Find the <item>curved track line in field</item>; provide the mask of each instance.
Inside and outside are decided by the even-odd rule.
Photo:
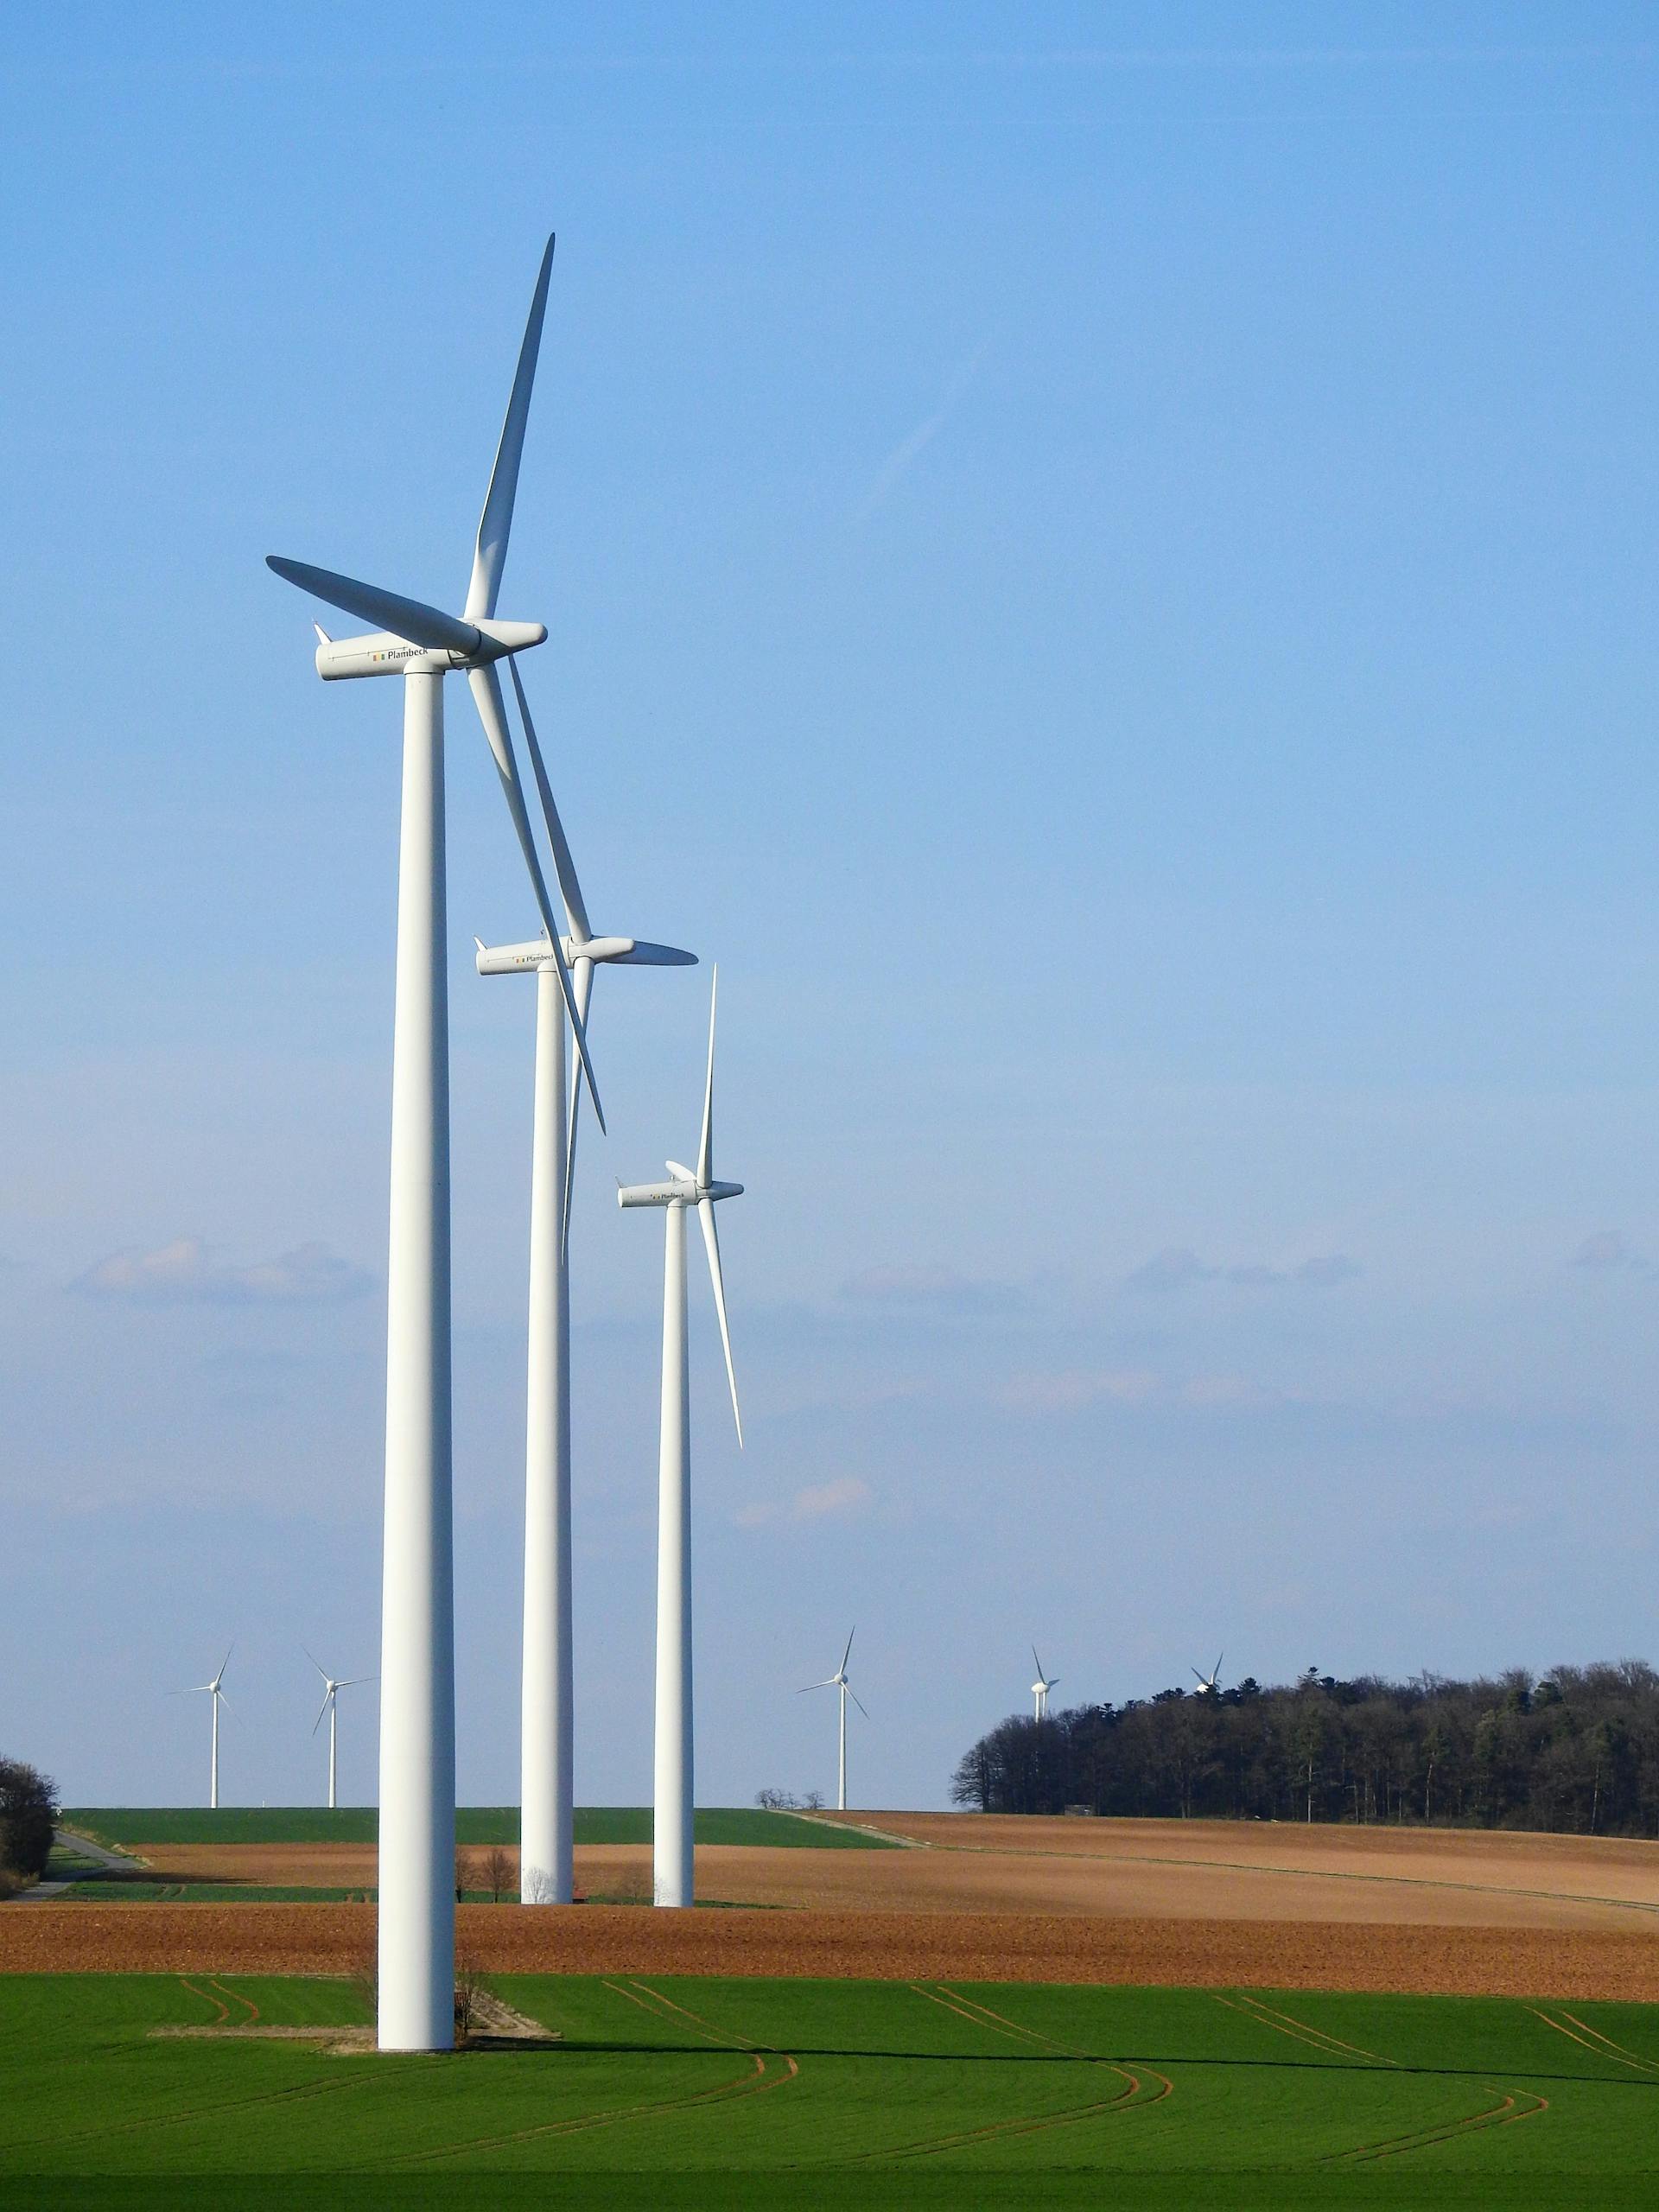
[[[1659,2074],[1659,2065],[1628,2050],[1600,2031],[1561,2007],[1557,2007],[1559,2018],[1533,2005],[1525,2008],[1542,2023],[1599,2056],[1607,2058],[1645,2075]]]
[[[918,1983],[910,1986],[919,1993],[935,1997],[935,2001],[946,2002],[964,2017],[998,2033],[1014,2037],[1068,2057],[1094,2062],[1098,2055],[1068,2045],[1023,2024],[1008,2019],[979,2000],[945,1983],[939,1981],[932,1991]]]
[[[602,1986],[647,2012],[653,2018],[666,2020],[669,2024],[687,2024],[705,2041],[724,2049],[753,2051],[760,2048],[749,2040],[717,2029],[643,1982],[630,1977],[628,1985],[607,1978]]]
[[[1096,2059],[1084,2062],[1117,2074],[1126,2086],[1114,2096],[1052,2113],[1021,2116],[910,2144],[867,2152],[852,2163],[897,2160],[938,2154],[952,2149],[1046,2132],[1157,2102],[1173,2092],[1173,2086],[1164,2075],[1154,2075],[1163,2086],[1150,2097],[1141,2094],[1145,2085],[1136,2075],[1110,2061]]]
[[[43,2137],[8,2146],[9,2152],[35,2148],[52,2148],[204,2121],[269,2105],[298,2102],[342,2093],[415,2070],[427,2063],[424,2056],[411,2063],[395,2067],[366,2068],[331,2078],[245,2097],[226,2100],[200,2107],[190,2107],[69,2133]]]
[[[631,1990],[638,1991],[683,2018],[708,2037],[722,2041],[727,2047],[740,2049],[753,2052],[757,2050],[777,2051],[778,2046],[759,2044],[735,2030],[721,2029],[646,1982],[632,1976],[628,1978]],[[615,1987],[613,1983],[606,1986]]]
[[[1500,2103],[1464,2118],[1376,2143],[1333,2153],[1317,2162],[1321,2164],[1366,2163],[1408,2152],[1534,2117],[1549,2109],[1549,2100],[1522,2089],[1506,2093],[1488,2083],[1488,2093],[1500,2097]]]
[[[476,2138],[420,2152],[403,2153],[380,2164],[401,2166],[422,2164],[533,2140],[570,2135],[624,2122],[643,2120],[716,2103],[731,2102],[785,2084],[798,2076],[800,2069],[794,2058],[780,2053],[747,2053],[753,2073],[741,2073],[711,2088],[678,2097],[612,2108],[605,2112],[577,2116],[497,2135]],[[782,2056],[784,2072],[769,2072],[772,2060]]]
[[[1260,1999],[1249,1992],[1236,1991],[1230,1996],[1217,1995],[1218,2001],[1257,2020],[1259,2024],[1291,2036],[1331,2055],[1346,2057],[1356,2056],[1383,2066],[1396,2067],[1400,2062],[1351,2044]]]
[[[217,2016],[214,2025],[227,2021],[230,2018],[229,2006],[218,1997],[210,1994],[208,1991],[200,1988],[181,1974],[178,1978],[185,1989],[213,2006]]]
[[[944,1999],[955,1999],[964,2018],[1055,2052],[1059,2056],[1122,2072],[1117,2062],[1063,2043],[1023,2024],[1010,2020],[960,1990],[942,1982],[936,1986]],[[1173,2082],[1160,2072],[1137,2061],[1149,2078],[1161,2085],[1152,2096],[1133,2100],[1136,2108],[1160,2102],[1173,2094]],[[918,1984],[910,1985],[920,1993],[929,1995],[934,1993]]]
[[[251,1999],[230,1986],[217,1976],[208,1976],[207,1979],[212,1988],[246,2008],[248,2019],[245,2024],[250,2024],[259,2019],[259,2008]]]

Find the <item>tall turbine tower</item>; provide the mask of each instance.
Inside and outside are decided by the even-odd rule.
[[[230,1656],[234,1649],[234,1641],[215,1675],[207,1682],[168,1694],[185,1695],[206,1693],[210,1694],[212,1713],[209,1806],[215,1810],[219,1805],[219,1715],[221,1702],[228,1708],[228,1700],[225,1698],[221,1685]]]
[[[568,1241],[579,1083],[566,1100],[565,1014],[554,956],[546,938],[492,949],[477,941],[476,965],[480,975],[533,973],[537,977],[536,1052],[531,1176],[521,1752],[521,1904],[568,1904],[572,1900],[574,1840],[569,1354]],[[594,937],[532,722],[514,670],[522,721],[565,907],[568,929],[562,950],[573,976],[577,1008],[585,1022],[595,964],[695,965],[694,954],[624,937]]]
[[[1033,1645],[1033,1660],[1036,1669],[1036,1679],[1032,1686],[1034,1702],[1034,1719],[1040,1721],[1047,1717],[1048,1699],[1049,1692],[1058,1685],[1059,1678],[1046,1678],[1039,1658]]]
[[[711,997],[709,1058],[703,1116],[696,1169],[668,1161],[670,1182],[619,1188],[620,1205],[665,1208],[665,1263],[659,1465],[659,1529],[655,1732],[653,1901],[657,1906],[690,1906],[693,1902],[693,1722],[690,1535],[690,1407],[687,1350],[686,1209],[696,1206],[707,1251],[740,1449],[742,1438],[714,1210],[716,1202],[742,1194],[743,1185],[713,1179],[713,1096],[716,971]]]
[[[847,1704],[849,1695],[868,1719],[868,1714],[849,1684],[847,1669],[855,1630],[850,1631],[839,1668],[832,1676],[820,1682],[807,1686],[798,1694],[806,1694],[819,1688],[836,1687],[839,1694],[838,1770],[837,1810],[847,1810]]]
[[[340,1690],[372,1681],[374,1677],[337,1679],[330,1677],[307,1649],[306,1655],[322,1679],[325,1686],[324,1697],[312,1732],[314,1738],[325,1715],[329,1722],[328,1754],[328,1808],[334,1809],[337,1804],[337,1700]]]
[[[276,573],[328,603],[385,627],[367,635],[334,641],[319,629],[317,671],[326,680],[401,674],[404,681],[404,754],[392,1092],[379,1827],[378,2041],[382,2049],[437,2050],[453,2047],[454,1789],[448,1058],[442,683],[449,671],[466,671],[524,855],[601,1128],[602,1116],[517,771],[495,664],[546,639],[545,626],[495,617],[554,250],[550,238],[543,257],[479,531],[461,617],[335,573],[269,556]]]

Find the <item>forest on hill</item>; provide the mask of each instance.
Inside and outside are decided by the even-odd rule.
[[[1268,1819],[1510,1827],[1645,1837],[1659,1834],[1659,1672],[1633,1660],[1461,1681],[1425,1673],[1405,1683],[1369,1676],[1343,1681],[1311,1669],[1293,1684],[1265,1687],[1249,1678],[1227,1689],[1160,1692],[1149,1700],[1071,1707],[1042,1719],[1012,1715],[979,1740],[958,1764],[950,1789],[956,1804],[987,1812]]]

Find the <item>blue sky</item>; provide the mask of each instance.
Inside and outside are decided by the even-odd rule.
[[[1653,943],[1656,58],[1649,10],[1582,6],[924,6],[58,10],[6,26],[0,139],[11,312],[0,321],[0,563],[17,632],[5,701],[0,1325],[8,1568],[0,1734],[80,1800],[188,1800],[203,1786],[206,1717],[162,1693],[208,1675],[234,1633],[226,1795],[303,1799],[321,1782],[302,1640],[341,1673],[375,1665],[397,702],[390,686],[316,683],[305,605],[262,566],[273,550],[457,600],[543,235],[560,242],[503,609],[550,628],[524,668],[596,925],[685,943],[721,963],[721,1169],[749,1186],[721,1223],[750,1448],[733,1447],[706,1294],[694,1287],[701,1797],[833,1784],[833,1713],[796,1700],[858,1622],[854,1793],[868,1803],[938,1803],[957,1754],[1023,1695],[1033,1636],[1066,1698],[1145,1694],[1226,1647],[1226,1671],[1471,1669],[1654,1650],[1659,1249]],[[579,1794],[636,1802],[648,1792],[658,1231],[609,1196],[695,1140],[707,970],[607,976],[594,1030],[613,1134],[584,1145],[575,1247]],[[462,1795],[513,1796],[530,990],[471,975],[469,938],[528,935],[531,911],[486,754],[457,690],[450,721]],[[342,1720],[342,1786],[371,1794],[372,1727]]]

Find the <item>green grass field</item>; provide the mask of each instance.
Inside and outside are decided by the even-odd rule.
[[[1659,2197],[1659,2006],[995,1985],[500,1977],[496,1993],[565,2038],[562,2047],[433,2057],[337,2054],[308,2043],[156,2040],[158,2024],[350,2023],[363,2018],[362,1998],[347,1982],[238,1975],[0,1977],[0,2205],[20,2208],[453,2206],[794,2207],[868,2212],[894,2206],[1134,2208],[1134,2212],[1277,2212],[1286,2207],[1649,2208]]]
[[[60,1816],[63,1824],[114,1848],[156,1844],[374,1843],[378,1830],[376,1808],[67,1808]],[[884,1839],[787,1814],[740,1808],[699,1809],[696,1815],[696,1841],[713,1845],[870,1848],[901,1847]],[[575,1813],[575,1840],[580,1844],[651,1843],[652,1818],[649,1808],[581,1808]],[[519,1817],[518,1808],[463,1808],[457,1812],[458,1845],[517,1844]]]

